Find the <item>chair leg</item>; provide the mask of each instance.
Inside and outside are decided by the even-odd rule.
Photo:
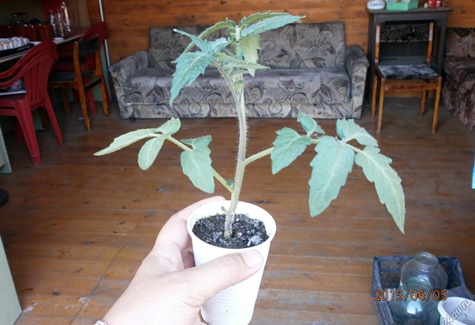
[[[427,90],[423,90],[421,95],[420,108],[419,112],[419,116],[423,116],[424,115],[426,99],[427,95]]]
[[[373,79],[372,99],[371,117],[375,117],[376,111],[377,90],[378,86],[378,79],[376,75],[375,75]]]
[[[435,96],[434,101],[435,101],[434,106],[433,119],[432,126],[432,130],[431,128],[432,133],[435,133],[437,128],[438,114],[439,110],[441,93],[442,83],[442,77],[440,76],[439,75],[437,83],[437,87]]]
[[[97,114],[96,106],[92,89],[90,89],[85,92],[87,105],[88,109],[90,114],[93,115]]]
[[[81,87],[79,87],[78,92],[79,97],[82,111],[84,122],[84,124],[87,130],[91,130],[90,123],[86,99],[85,92],[83,88]]]
[[[61,88],[61,92],[64,109],[66,116],[70,117],[71,116],[70,109],[69,100],[67,94],[67,89],[63,88]]]
[[[109,98],[106,87],[105,83],[104,78],[101,78],[100,87],[102,100],[103,112],[105,116],[109,116],[109,109],[108,104]]]
[[[382,121],[383,109],[384,101],[385,83],[385,79],[381,79],[380,92],[379,96],[380,96],[379,100],[378,117],[377,130],[377,134],[381,133]]]
[[[37,165],[41,164],[41,157],[37,140],[36,133],[33,120],[31,111],[29,106],[20,103],[15,109],[17,113],[17,117],[31,157],[33,164]]]
[[[61,146],[65,145],[63,143],[63,138],[58,124],[52,104],[49,97],[48,96],[45,100],[44,105],[46,111],[50,122],[54,132],[59,145]]]

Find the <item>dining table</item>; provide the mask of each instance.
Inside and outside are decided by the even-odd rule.
[[[76,28],[72,33],[65,37],[58,38],[54,38],[53,41],[54,42],[58,45],[74,41],[82,37],[82,35],[86,32],[87,28],[88,27],[83,27],[85,28]],[[1,57],[0,55],[0,64],[4,64],[3,63],[12,61],[20,58],[28,52],[28,49],[8,55]],[[39,42],[30,42],[35,45],[41,43]],[[0,67],[0,71],[4,69]]]

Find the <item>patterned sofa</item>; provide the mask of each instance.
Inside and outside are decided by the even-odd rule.
[[[357,45],[345,46],[344,22],[329,22],[325,23],[305,23],[288,25],[276,30],[261,34],[260,63],[272,69],[257,71],[255,77],[246,76],[245,83],[246,104],[248,117],[277,118],[296,117],[298,109],[316,118],[359,118],[361,113],[366,75],[369,63],[362,49]],[[184,87],[172,106],[169,105],[170,91],[175,66],[173,62],[189,43],[189,39],[173,31],[176,28],[192,34],[199,34],[206,26],[180,26],[178,27],[154,27],[150,29],[150,43],[148,51],[142,50],[114,64],[110,68],[122,118],[163,118],[176,117],[187,118],[234,117],[236,114],[230,93],[224,81],[219,75],[216,69],[210,68],[191,85]]]
[[[450,28],[447,30],[446,53],[446,57],[444,61],[444,84],[442,94],[445,106],[449,111],[471,130],[475,132],[475,28]]]

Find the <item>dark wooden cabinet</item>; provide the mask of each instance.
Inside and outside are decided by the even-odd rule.
[[[451,10],[450,8],[426,9],[424,7],[405,11],[383,10],[369,10],[368,41],[367,53],[371,66],[368,70],[367,87],[367,93],[370,94],[373,86],[374,67],[375,31],[377,24],[383,25],[382,28],[388,28],[396,26],[407,25],[413,30],[414,37],[407,39],[392,39],[388,37],[381,41],[380,61],[395,64],[413,63],[417,62],[425,57],[426,39],[423,35],[426,28],[431,20],[435,23],[434,40],[434,45],[431,62],[436,70],[441,74],[442,70],[448,14]],[[371,102],[371,96],[368,97]]]

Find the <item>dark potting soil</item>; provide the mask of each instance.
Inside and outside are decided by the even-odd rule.
[[[258,245],[267,240],[269,236],[267,235],[265,227],[262,221],[250,218],[246,215],[240,214],[235,215],[235,216],[232,228],[233,232],[231,239],[225,239],[223,234],[224,230],[225,214],[220,214],[200,219],[196,222],[193,228],[193,232],[198,238],[211,245],[226,248],[236,249],[237,248],[246,248]]]

